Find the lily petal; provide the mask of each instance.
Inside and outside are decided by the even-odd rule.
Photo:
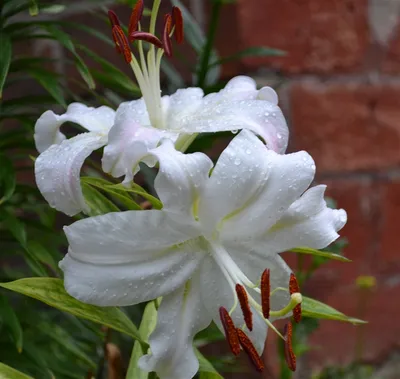
[[[205,99],[206,100],[213,98],[214,101],[219,97],[232,100],[253,100],[257,98],[258,93],[256,84],[255,80],[250,77],[246,76],[236,76],[228,81],[226,85],[222,90],[217,93],[207,95]]]
[[[234,303],[235,290],[228,282],[220,268],[210,256],[202,261],[200,270],[201,292],[203,301],[208,311],[212,316],[213,320],[222,332],[224,331],[219,314],[219,307],[224,306],[228,311],[233,307]],[[250,338],[259,353],[262,353],[267,335],[267,326],[257,312],[252,307],[253,319],[253,330],[251,333],[246,327],[246,333]],[[244,324],[243,315],[239,305],[237,305],[231,316],[236,326],[240,327]]]
[[[124,120],[126,121],[116,122],[109,132],[107,145],[104,149],[104,154],[102,160],[102,167],[105,172],[109,173],[115,177],[119,177],[125,175],[124,183],[128,183],[132,181],[133,177],[139,170],[139,162],[144,161],[151,167],[157,162],[153,159],[145,158],[151,150],[157,146],[162,138],[170,138],[175,141],[178,136],[162,130],[154,128],[150,126],[145,127],[133,120]]]
[[[149,211],[132,211],[111,213],[78,221],[65,229],[70,248],[67,255],[59,265],[65,273],[65,288],[71,295],[84,302],[103,306],[120,305],[130,305],[157,298],[175,290],[188,280],[205,255],[196,240],[199,231],[190,222],[167,212],[151,210]]]
[[[80,183],[80,170],[86,158],[95,150],[105,145],[108,137],[92,132],[80,134],[57,145],[52,145],[37,158],[35,164],[35,172],[36,182],[40,191],[51,207],[63,212],[68,215],[72,216],[82,211],[87,213],[89,208],[84,199]]]
[[[226,249],[230,254],[237,265],[242,269],[244,274],[254,283],[259,282],[262,274],[265,269],[270,269],[270,277],[271,291],[272,291],[279,287],[287,288],[292,271],[283,259],[277,254],[269,254],[268,244],[257,243],[256,247],[253,243],[243,243],[239,244],[225,244]],[[284,308],[288,303],[290,299],[288,292],[278,291],[270,299],[272,310],[278,310]],[[252,295],[255,299],[259,299],[259,295],[253,291]]]
[[[161,304],[158,311],[158,320],[157,325],[149,340],[151,353],[141,358],[139,362],[139,367],[146,371],[156,371],[160,379],[190,379],[194,377],[199,368],[199,363],[193,348],[193,339],[196,333],[206,328],[211,323],[211,317],[204,307],[201,297],[199,277],[199,273],[195,273],[193,278],[184,285],[175,291],[163,297]]]
[[[160,169],[154,183],[157,193],[163,204],[165,210],[178,213],[189,214],[193,217],[194,206],[209,178],[209,173],[213,165],[212,161],[203,153],[184,154],[176,150],[172,141],[166,140],[161,146],[151,152],[160,161]]]
[[[98,108],[88,107],[86,105],[79,103],[73,103],[68,106],[66,113],[58,115],[51,111],[44,112],[35,124],[35,131],[34,138],[37,150],[40,152],[44,151],[53,144],[59,144],[67,137],[59,131],[62,124],[69,121],[77,124],[90,131],[95,131],[106,134],[113,124],[114,123],[115,111],[107,106],[102,106]]]
[[[235,137],[221,155],[213,171],[207,186],[203,192],[199,204],[199,217],[205,227],[211,231],[217,226],[221,233],[221,238],[227,241],[231,240],[238,241],[248,238],[252,238],[265,232],[278,220],[294,201],[307,189],[314,177],[315,167],[313,160],[305,151],[286,155],[281,155],[267,149],[255,135],[244,129],[239,135]]]
[[[201,106],[204,93],[201,88],[191,87],[193,88],[179,89],[173,94],[169,96],[164,96],[162,99],[163,105],[163,109],[166,116],[166,120],[165,125],[167,125],[167,129],[171,129],[174,130],[177,123],[179,119],[186,116],[191,113],[196,111]]]
[[[200,107],[196,111],[189,114],[178,114],[175,118],[175,124],[170,126],[170,129],[182,133],[218,132],[231,130],[248,129],[261,136],[269,148],[282,154],[286,149],[288,141],[288,128],[284,117],[280,109],[277,105],[277,96],[274,90],[270,88],[257,91],[254,80],[248,77],[236,77],[231,80],[224,89],[219,92],[205,96]]]
[[[290,207],[270,230],[260,238],[259,242],[265,249],[265,253],[270,254],[274,252],[282,252],[296,247],[303,246],[318,249],[325,248],[339,237],[338,232],[345,224],[347,220],[346,212],[342,209],[337,210],[328,208],[324,199],[324,193],[327,186],[319,185],[308,190],[296,201]]]

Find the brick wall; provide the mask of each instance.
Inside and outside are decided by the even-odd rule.
[[[353,264],[331,263],[320,270],[308,288],[309,293],[351,315],[365,317],[369,322],[364,331],[364,347],[361,355],[364,360],[376,363],[383,360],[390,352],[399,347],[400,324],[396,321],[400,313],[400,234],[400,75],[400,0],[239,0],[237,5],[230,5],[230,14],[235,9],[234,47],[239,43],[243,47],[265,45],[286,50],[286,57],[247,59],[229,68],[228,75],[235,73],[253,73],[264,84],[278,79],[281,104],[291,128],[290,150],[306,150],[311,153],[317,164],[317,181],[329,184],[328,194],[335,198],[339,206],[347,209],[349,220],[342,233],[350,242],[344,253],[353,260]],[[321,347],[309,354],[306,366],[320,367],[327,363],[349,363],[355,358],[356,330],[353,326],[332,322],[322,322],[321,328],[315,333],[312,342]],[[355,279],[360,275],[374,275],[377,279],[377,286],[365,304],[365,314],[361,316]]]

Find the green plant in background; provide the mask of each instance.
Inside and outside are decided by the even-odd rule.
[[[0,271],[2,287],[41,301],[53,308],[44,308],[32,300],[3,291],[0,295],[0,373],[9,378],[27,377],[21,372],[36,378],[60,378],[105,377],[107,370],[123,378],[123,372],[127,371],[127,378],[156,378],[155,373],[145,373],[137,368],[138,359],[147,352],[149,335],[154,328],[159,304],[157,300],[146,304],[122,309],[115,307],[102,308],[82,303],[68,295],[64,289],[58,264],[66,245],[64,234],[59,229],[60,222],[54,209],[49,208],[32,182],[32,160],[26,157],[36,154],[33,139],[34,122],[43,111],[53,105],[65,108],[68,102],[82,100],[57,70],[57,61],[52,58],[16,53],[35,41],[46,40],[55,41],[70,53],[66,63],[76,69],[83,80],[79,85],[92,105],[105,105],[115,108],[124,100],[140,97],[140,90],[132,78],[91,50],[70,38],[65,28],[74,28],[95,38],[105,47],[114,49],[114,43],[107,32],[96,30],[84,25],[62,20],[65,4],[51,5],[30,0],[0,0],[1,51],[0,56],[0,92],[4,95],[0,103],[0,204],[1,258],[4,268]],[[193,82],[207,93],[223,87],[220,76],[221,64],[247,56],[283,55],[281,51],[263,47],[246,49],[230,57],[219,57],[213,46],[221,10],[225,1],[213,1],[209,28],[206,35],[179,0],[171,0],[172,4],[180,8],[184,18],[186,39],[198,57],[193,72]],[[144,181],[143,188],[135,183],[128,189],[103,173],[94,157],[88,160],[82,179],[83,194],[90,209],[89,215],[100,215],[113,211],[141,209],[147,200],[155,210],[163,205],[153,194],[153,171],[143,167]],[[299,355],[308,349],[307,338],[318,325],[316,319],[322,318],[357,323],[361,323],[315,300],[303,297],[303,314],[305,322],[296,327],[294,333],[294,350]],[[334,251],[326,252],[305,248],[292,249],[299,255],[300,266],[298,277],[301,286],[326,259],[347,260],[340,255],[342,244],[338,243]],[[210,362],[196,349],[200,365],[199,378],[204,379],[222,378],[216,369],[223,371],[233,359],[219,356]],[[171,92],[184,86],[185,80],[168,60],[163,59],[161,66],[167,89]],[[42,95],[4,96],[27,79],[44,90]],[[134,339],[130,362],[119,367],[111,360],[109,349],[115,343],[123,352],[128,350]],[[196,337],[196,346],[200,347],[222,338],[222,334],[212,325]],[[214,134],[200,134],[190,147],[191,151],[205,151],[217,139]],[[311,268],[307,271],[301,269],[302,254],[312,254]],[[98,68],[92,69],[85,64],[86,57],[96,61]],[[283,363],[281,378],[289,378],[291,374]],[[91,16],[106,20],[105,11]],[[17,17],[29,13],[32,17],[21,20]],[[126,1],[133,7],[137,1]],[[41,15],[51,16],[44,18],[34,18]],[[145,10],[144,17],[151,13]]]

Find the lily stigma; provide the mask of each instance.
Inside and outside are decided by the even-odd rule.
[[[159,158],[149,153],[159,146],[164,139],[170,139],[179,151],[185,151],[199,133],[206,133],[247,129],[261,137],[267,147],[281,154],[285,152],[288,141],[288,128],[284,117],[278,105],[278,96],[272,88],[264,87],[258,90],[254,80],[245,76],[232,78],[220,92],[205,95],[201,88],[191,87],[177,90],[174,94],[161,96],[160,83],[160,71],[162,56],[172,54],[172,36],[179,44],[183,39],[183,22],[180,10],[175,7],[165,16],[162,38],[155,36],[155,26],[160,0],[155,0],[151,12],[149,32],[142,31],[143,1],[138,1],[131,14],[127,37],[115,12],[109,11],[113,38],[118,52],[132,68],[143,95],[140,99],[121,103],[116,110],[103,106],[95,108],[78,103],[71,103],[64,114],[58,115],[49,110],[38,119],[35,126],[35,143],[40,154],[35,163],[36,182],[42,194],[51,206],[71,216],[81,212],[88,213],[89,209],[82,192],[80,181],[80,171],[86,159],[93,151],[104,147],[102,162],[103,171],[117,178],[124,177],[123,182],[128,188],[139,169],[139,163],[143,162],[149,166],[154,166]],[[81,126],[88,131],[68,139],[59,131],[64,122],[72,122]],[[138,50],[138,58],[131,50],[132,41]],[[144,44],[148,45],[147,56]]]
[[[302,297],[295,276],[279,254],[299,246],[321,249],[336,240],[347,219],[345,211],[328,208],[324,199],[325,186],[319,185],[308,189],[315,175],[315,163],[305,151],[283,155],[267,148],[259,138],[248,130],[243,130],[232,139],[215,164],[203,153],[184,154],[176,150],[171,140],[164,140],[159,147],[149,152],[161,163],[154,185],[155,189],[164,206],[162,210],[115,212],[78,221],[64,229],[69,243],[68,255],[59,263],[65,278],[64,284],[68,293],[83,302],[103,306],[125,306],[162,298],[158,311],[157,324],[149,339],[150,351],[138,361],[140,368],[146,371],[156,371],[160,379],[191,379],[200,367],[193,346],[193,337],[213,321],[225,334],[232,351],[236,356],[241,349],[247,353],[257,370],[262,371],[263,365],[260,357],[269,327],[285,340],[285,356],[290,369],[295,370],[295,357],[291,346],[292,326],[289,322],[284,333],[280,333],[273,324],[275,320],[292,316],[296,322],[300,321]]]

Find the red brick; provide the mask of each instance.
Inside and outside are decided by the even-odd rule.
[[[390,39],[383,62],[382,67],[382,71],[386,73],[392,74],[396,74],[400,73],[400,23],[399,23],[394,34],[394,36]]]
[[[400,216],[400,181],[398,177],[395,181],[387,183],[384,189],[383,196],[381,216],[381,232],[382,234],[380,248],[379,261],[382,262],[384,267],[392,266],[392,267],[397,274],[400,274],[400,238],[399,234]]]
[[[397,300],[400,289],[399,283],[392,285],[378,282],[377,288],[370,292],[367,297],[360,297],[360,292],[353,286],[342,287],[325,299],[325,302],[348,315],[366,320],[368,324],[356,327],[350,324],[332,321],[321,321],[320,327],[313,335],[311,342],[315,347],[311,356],[312,364],[315,368],[320,368],[329,364],[348,364],[356,359],[356,347],[361,327],[361,359],[368,361],[377,362],[392,349],[400,347],[398,339],[400,332],[400,324],[394,321],[393,316],[400,313],[400,304]]]
[[[333,71],[344,72],[359,70],[362,65],[365,54],[369,44],[369,32],[367,18],[367,0],[282,0],[278,2],[274,0],[265,0],[261,2],[257,0],[240,0],[238,6],[240,29],[242,37],[242,44],[246,47],[263,45],[281,49],[289,53],[286,57],[263,59],[249,59],[244,62],[248,68],[255,69],[264,64],[290,73],[311,72],[320,72],[324,73]]]
[[[325,172],[381,169],[395,167],[400,164],[400,85],[371,85],[356,83],[332,83],[307,82],[294,85],[291,92],[292,114],[292,141],[296,149],[306,149],[316,161],[319,172]]]
[[[375,182],[367,179],[335,179],[331,180],[319,180],[328,186],[326,195],[335,200],[338,208],[342,208],[346,210],[348,217],[347,223],[339,233],[341,237],[346,238],[349,244],[343,250],[345,256],[353,261],[350,263],[345,263],[337,261],[331,261],[321,266],[316,272],[309,282],[306,288],[307,293],[318,298],[324,298],[325,294],[333,292],[337,287],[352,284],[359,275],[370,275],[373,271],[373,259],[377,253],[377,246],[376,242],[379,238],[378,221],[378,215],[380,211],[380,203],[381,198],[380,191],[381,186],[379,182]]]

